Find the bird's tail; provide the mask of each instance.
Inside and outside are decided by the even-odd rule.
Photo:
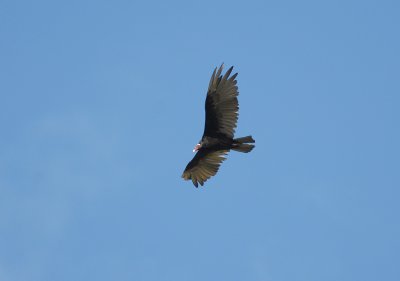
[[[243,137],[234,139],[232,147],[233,150],[240,152],[247,153],[251,151],[255,146],[256,145],[250,144],[247,143],[255,143],[255,140],[251,137],[253,136],[245,136],[247,137]]]

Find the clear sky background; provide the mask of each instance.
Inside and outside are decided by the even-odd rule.
[[[307,281],[400,280],[400,178],[400,112],[400,1],[157,1],[20,1],[2,0],[0,8],[0,281],[132,280],[145,281],[197,281],[212,280]],[[199,189],[181,179],[183,168],[193,156],[192,150],[203,132],[205,95],[211,73],[223,61],[227,67],[234,65],[238,75],[240,114],[237,136],[254,135],[257,147],[249,154],[231,153],[218,174]]]

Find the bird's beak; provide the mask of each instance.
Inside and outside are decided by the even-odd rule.
[[[199,144],[198,144],[194,147],[193,152],[199,151],[198,150],[200,149],[201,145]]]

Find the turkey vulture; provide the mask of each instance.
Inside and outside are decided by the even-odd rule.
[[[210,80],[205,105],[205,126],[203,136],[192,152],[197,152],[193,159],[187,165],[182,175],[185,180],[192,180],[193,184],[197,187],[199,182],[201,186],[211,177],[215,175],[228,152],[232,149],[236,151],[248,153],[256,146],[248,143],[255,143],[254,139],[250,136],[239,138],[234,138],[235,129],[237,125],[238,115],[238,90],[236,78],[238,73],[230,76],[233,66],[222,76],[223,64],[219,68],[215,68]]]

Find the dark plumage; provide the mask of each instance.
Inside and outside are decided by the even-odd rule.
[[[239,107],[237,98],[238,94],[238,90],[236,78],[238,74],[236,73],[231,76],[230,75],[234,67],[229,68],[227,72],[222,77],[223,63],[220,68],[214,70],[210,80],[205,105],[205,112],[206,112],[204,132],[202,138],[193,151],[198,151],[193,159],[189,162],[184,171],[182,177],[186,180],[192,180],[193,184],[198,188],[198,184],[203,185],[208,179],[216,174],[220,165],[225,159],[226,154],[232,149],[241,152],[248,153],[256,146],[248,143],[255,143],[254,139],[250,136],[234,139],[234,135],[237,124]]]

